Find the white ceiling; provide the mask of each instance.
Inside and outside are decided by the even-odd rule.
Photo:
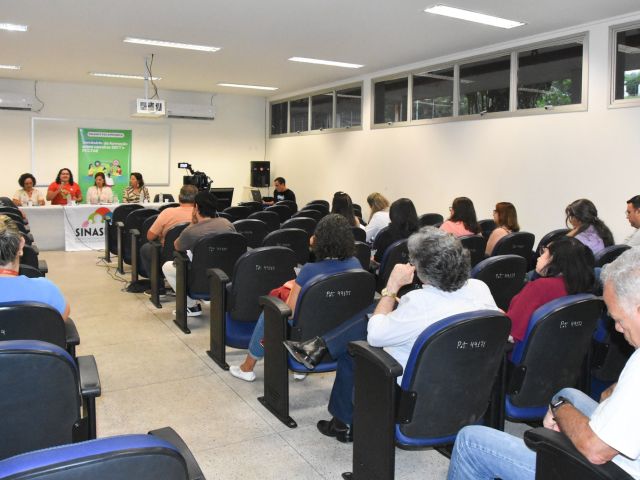
[[[153,74],[164,79],[157,84],[162,89],[215,92],[252,93],[247,91],[216,86],[218,82],[245,83],[280,87],[278,93],[297,90],[401,65],[628,13],[640,10],[640,0],[322,0],[181,0],[0,0],[0,22],[28,24],[28,33],[0,31],[0,64],[21,64],[22,70],[15,72],[0,69],[0,77],[7,78],[128,86],[138,86],[142,81],[93,78],[87,75],[89,71],[143,74],[145,55],[156,53]],[[424,8],[439,3],[526,22],[524,27],[506,30],[423,13]],[[126,36],[210,45],[223,48],[216,54],[127,44],[121,41]],[[288,62],[292,55],[364,64],[364,68],[356,70]]]

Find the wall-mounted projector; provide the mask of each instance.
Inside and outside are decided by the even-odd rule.
[[[22,94],[7,92],[0,92],[0,110],[30,111],[32,111],[33,107],[34,99],[32,96]]]
[[[157,99],[138,98],[135,102],[132,103],[131,110],[131,117],[152,118],[160,118],[165,117],[166,113],[165,105],[165,101]]]
[[[212,105],[184,104],[169,102],[167,105],[167,116],[170,118],[186,119],[201,120],[208,120],[210,121],[215,119],[215,107]]]

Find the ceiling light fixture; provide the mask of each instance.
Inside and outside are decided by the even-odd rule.
[[[292,61],[306,63],[325,65],[332,66],[355,69],[363,67],[364,65],[349,63],[333,61],[316,59],[301,57],[292,57],[287,60]]]
[[[269,91],[278,90],[278,87],[261,86],[255,85],[240,84],[230,83],[219,83],[216,85],[226,87],[241,88],[248,89],[267,90]]]
[[[501,28],[508,29],[525,25],[525,23],[520,22],[484,14],[439,4],[424,10],[425,12],[459,19],[483,24]]]
[[[215,52],[221,49],[218,47],[200,45],[181,43],[168,41],[145,39],[130,37],[126,37],[122,42],[129,43],[165,47],[200,51],[211,52]]]
[[[0,23],[0,30],[14,31],[25,32],[29,29],[27,25],[23,25],[7,23]]]
[[[119,78],[123,79],[144,80],[149,77],[147,77],[140,75],[121,74],[115,73],[93,72],[89,72],[89,75],[97,77]],[[162,79],[162,77],[150,77],[149,79],[154,81],[158,81]]]
[[[22,66],[18,65],[4,65],[0,64],[0,69],[15,70],[20,70]]]

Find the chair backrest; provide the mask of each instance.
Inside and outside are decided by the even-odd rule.
[[[89,478],[93,480],[109,480],[119,478],[133,478],[140,480],[164,479],[169,480],[185,480],[189,478],[186,462],[176,447],[166,441],[151,435],[123,435],[121,436],[104,438],[27,453],[17,458],[10,458],[0,462],[0,477],[18,480],[36,479],[41,480],[53,480]]]
[[[303,210],[307,210],[311,209],[316,210],[321,212],[324,217],[330,213],[330,208],[327,202],[323,203],[308,203],[303,209]]]
[[[157,208],[158,211],[161,212],[169,208],[175,208],[180,206],[180,204],[178,203],[167,203],[162,205]]]
[[[549,244],[554,241],[566,235],[570,230],[566,228],[562,228],[560,229],[556,229],[549,232],[542,237],[539,242],[536,248],[535,252],[539,255],[542,253],[542,249]]]
[[[141,205],[137,204],[123,204],[116,207],[112,212],[111,221],[106,225],[109,230],[109,249],[112,254],[117,254],[117,231],[116,222],[124,222],[127,217],[132,211],[145,208]]]
[[[394,266],[399,263],[408,263],[409,259],[407,245],[408,239],[402,239],[391,244],[386,250],[381,260],[377,282],[377,290],[379,291],[386,286],[389,277]]]
[[[291,200],[283,200],[276,202],[275,205],[283,205],[287,206],[290,210],[292,214],[297,212],[298,211],[298,207],[296,202]]]
[[[257,248],[247,252],[238,259],[233,270],[233,278],[227,299],[227,309],[232,320],[247,322],[256,322],[260,313],[260,308],[258,302],[259,297],[267,294],[272,290],[295,278],[294,268],[297,264],[294,252],[288,248],[279,246]]]
[[[612,262],[625,251],[632,247],[628,245],[624,244],[619,244],[607,247],[598,252],[595,256],[595,267],[602,267],[607,264]]]
[[[36,248],[32,245],[24,245],[23,250],[23,254],[20,258],[20,263],[23,264],[28,265],[32,267],[37,269],[39,267],[38,262],[38,252]]]
[[[23,275],[30,278],[36,278],[45,277],[44,273],[37,268],[33,267],[34,266],[24,264],[20,264],[19,269],[19,275]]]
[[[261,212],[256,212],[249,215],[248,219],[255,219],[263,221],[267,226],[268,231],[272,232],[280,228],[280,216],[276,212],[272,211],[259,211]]]
[[[245,206],[241,206],[231,206],[224,209],[223,212],[229,215],[233,218],[233,221],[244,219],[248,217],[253,212],[249,207]]]
[[[471,267],[473,267],[485,259],[486,239],[481,235],[471,235],[467,236],[458,237],[465,249],[469,250],[471,258]]]
[[[506,255],[513,254],[521,256],[527,261],[527,265],[531,264],[532,253],[535,237],[532,233],[519,231],[521,232],[514,232],[506,235],[497,242],[492,252],[491,256]]]
[[[321,335],[333,329],[372,303],[375,290],[375,279],[371,273],[359,269],[355,269],[328,275],[319,275],[310,280],[301,290],[296,305],[291,330],[290,339],[299,341],[306,340]]]
[[[0,391],[5,392],[0,397],[0,409],[3,413],[0,417],[0,459],[35,450],[73,442],[74,425],[80,421],[80,413],[81,401],[79,393],[79,378],[76,364],[70,355],[60,347],[44,342],[30,340],[0,341]]]
[[[368,271],[369,269],[371,258],[371,246],[364,242],[360,241],[356,241],[355,244],[356,249],[355,256],[359,261],[363,269]]]
[[[207,275],[207,269],[212,268],[219,268],[232,278],[233,270],[235,264],[239,257],[245,253],[247,248],[247,242],[244,236],[235,232],[221,232],[208,234],[199,239],[193,248],[193,260],[189,263],[188,284],[188,291],[190,296],[203,295],[209,295],[209,283]]]
[[[173,260],[174,246],[175,241],[186,227],[189,226],[189,223],[185,222],[173,225],[167,232],[164,238],[164,242],[161,253],[161,261],[162,263]]]
[[[522,257],[517,255],[503,255],[501,256],[489,257],[472,268],[471,277],[483,281],[489,288],[497,306],[505,311],[507,311],[512,298],[524,287],[527,268],[526,260]]]
[[[330,202],[325,200],[321,200],[320,199],[316,200],[313,200],[307,203],[308,204],[304,207],[307,207],[311,205],[322,205],[324,208],[329,209],[330,207]]]
[[[150,229],[157,218],[159,214],[155,214],[150,216],[144,220],[140,228],[140,237],[139,239],[140,245],[147,243],[147,234]]]
[[[409,421],[400,422],[396,428],[396,438],[399,444],[409,446],[424,446],[452,442],[461,427],[480,422],[487,410],[494,382],[503,358],[511,325],[510,319],[499,311],[483,310],[450,316],[431,325],[422,332],[413,345],[402,379],[401,403],[414,392],[416,399]]]
[[[172,194],[168,193],[158,193],[160,194],[155,194],[153,201],[155,203],[160,202],[162,196],[162,201],[165,201],[174,202],[174,197]]]
[[[427,213],[419,216],[418,221],[420,227],[429,226],[434,226],[440,224],[444,221],[444,217],[440,214],[436,213]]]
[[[11,199],[8,197],[0,197],[0,203],[1,205],[10,206],[14,206],[12,199]]]
[[[236,219],[231,215],[227,213],[223,212],[217,212],[216,215],[217,217],[224,218],[231,222],[234,222]]]
[[[4,210],[6,211],[0,211],[0,215],[4,215],[8,217],[14,221],[18,226],[24,226],[24,219],[21,214],[16,211],[11,210],[5,207]]]
[[[130,263],[131,255],[131,245],[129,233],[133,228],[141,231],[143,223],[150,217],[159,215],[159,210],[143,208],[130,212],[125,219],[124,224],[123,258],[126,263]],[[140,245],[141,235],[138,239]],[[146,235],[145,240],[146,242]]]
[[[482,236],[487,240],[493,231],[497,226],[494,220],[492,219],[484,219],[478,221],[478,225],[480,229]]]
[[[327,215],[318,210],[306,207],[292,215],[292,218],[302,217],[311,218],[319,222],[323,217]]]
[[[591,294],[577,294],[556,299],[538,308],[531,316],[526,334],[522,341],[517,343],[512,353],[511,361],[514,365],[509,386],[506,409],[509,418],[542,418],[546,412],[548,403],[554,394],[562,388],[579,386],[579,381],[583,380],[583,364],[591,345],[591,338],[603,309],[603,300]]]
[[[299,216],[301,217],[291,218],[283,223],[280,227],[284,229],[287,228],[296,228],[301,229],[306,231],[310,236],[314,234],[317,222],[314,218]]]
[[[0,206],[0,214],[9,214],[9,213],[18,215],[22,218],[20,211],[12,202],[11,205],[8,205]]]
[[[351,228],[355,241],[364,242],[366,242],[366,231],[363,229],[357,226]]]
[[[252,213],[257,212],[262,210],[262,203],[255,201],[245,201],[247,202],[242,202],[238,205],[247,207],[250,209]]]
[[[360,205],[359,204],[353,203],[352,206],[356,217],[362,218],[362,209]]]
[[[37,340],[53,344],[66,349],[66,338],[64,322],[59,312],[47,304],[36,302],[6,302],[0,304],[0,341],[15,340]]]
[[[278,213],[279,218],[282,225],[286,220],[290,219],[292,214],[294,213],[287,205],[277,204],[272,206],[267,207],[265,211]]]
[[[256,219],[250,219],[246,219],[238,220],[233,223],[237,233],[239,233],[245,237],[249,248],[256,248],[261,246],[265,237],[269,233],[266,225],[263,221]]]
[[[270,233],[264,238],[263,246],[282,246],[290,249],[294,251],[298,264],[305,264],[309,258],[309,234],[304,230],[297,228],[287,228],[285,229],[280,229]]]

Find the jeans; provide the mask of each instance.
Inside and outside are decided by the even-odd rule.
[[[535,479],[536,454],[526,446],[523,439],[511,435],[507,433],[483,426],[468,426],[461,430],[456,439],[448,473],[448,480],[479,479],[491,479],[498,478],[513,480]],[[575,389],[565,388],[560,391],[554,396],[552,401],[556,401],[558,396],[562,396],[570,400],[574,407],[589,418],[599,404],[585,394]]]
[[[265,321],[264,316],[264,312],[261,312],[251,337],[249,344],[248,351],[250,356],[255,360],[261,360],[264,356],[264,349],[261,342],[264,337],[264,325]]]

